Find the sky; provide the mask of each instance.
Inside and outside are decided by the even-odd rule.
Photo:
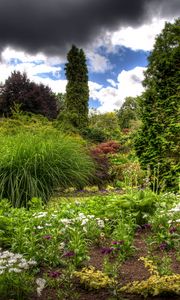
[[[144,76],[144,72],[148,64],[148,56],[152,50],[156,37],[162,30],[166,22],[173,22],[175,18],[180,17],[180,0],[174,0],[54,0],[0,0],[0,82],[4,83],[14,70],[28,73],[28,78],[38,83],[42,83],[51,87],[52,91],[56,93],[65,91],[67,81],[64,72],[64,68],[67,53],[73,44],[85,51],[89,75],[89,83],[90,97],[89,104],[90,108],[95,108],[102,113],[112,111],[121,107],[126,97],[140,95],[143,91],[142,83]]]

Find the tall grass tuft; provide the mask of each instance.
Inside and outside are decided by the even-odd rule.
[[[27,132],[22,132],[16,135],[0,136],[0,141],[1,145],[0,150],[0,199],[6,198],[9,199],[14,207],[27,207],[29,200],[33,197],[41,197],[44,202],[47,202],[49,198],[52,194],[55,188],[59,187],[63,188],[72,187],[80,188],[87,184],[89,178],[93,172],[94,167],[93,163],[83,147],[77,140],[59,133],[51,131],[51,133],[45,133],[41,132],[34,134]]]

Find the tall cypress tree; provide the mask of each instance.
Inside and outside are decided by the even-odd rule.
[[[88,77],[88,71],[86,63],[86,58],[83,50],[77,48],[74,44],[67,55],[68,64],[67,62],[65,66],[65,71],[66,77],[68,81],[66,88],[65,108],[66,112],[66,116],[68,116],[69,120],[75,128],[81,129],[85,128],[88,124],[88,102],[89,98]]]
[[[149,57],[149,63],[145,75],[144,85],[146,89],[144,94],[140,98],[140,109],[142,124],[142,126],[135,142],[136,151],[141,163],[144,168],[150,167],[152,180],[162,187],[171,188],[178,188],[178,173],[180,168],[179,161],[180,146],[179,141],[179,130],[180,96],[180,19],[177,19],[174,24],[166,23],[165,27],[162,32],[157,38],[152,52]]]

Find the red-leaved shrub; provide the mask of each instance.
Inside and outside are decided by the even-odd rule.
[[[118,152],[120,148],[121,147],[119,143],[115,141],[106,141],[108,142],[104,142],[97,145],[94,149],[96,153],[103,154],[113,154]]]
[[[95,173],[93,179],[92,178],[90,184],[95,185],[97,185],[99,189],[101,189],[105,187],[110,180],[109,170],[110,166],[110,164],[107,156],[99,151],[100,150],[96,148],[92,148],[91,150],[90,148],[90,155],[92,158],[95,164]]]
[[[91,184],[96,185],[101,189],[105,187],[110,181],[111,180],[110,169],[110,162],[108,156],[108,154],[113,154],[118,152],[120,148],[120,144],[118,142],[114,141],[109,141],[107,142],[101,143],[96,146],[91,148],[90,150],[90,154],[95,164],[95,175],[92,181],[91,180]]]

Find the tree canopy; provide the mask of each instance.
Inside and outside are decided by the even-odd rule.
[[[6,80],[4,86],[3,84],[1,88],[0,107],[0,114],[8,117],[11,115],[11,111],[15,104],[20,104],[22,111],[29,112],[36,114],[41,114],[46,117],[50,119],[56,118],[58,111],[58,109],[55,95],[54,95],[49,87],[42,84],[37,84],[33,82],[28,79],[26,73],[21,74],[19,71],[12,72],[10,77]]]
[[[121,129],[130,128],[131,126],[131,122],[138,119],[137,112],[137,98],[131,97],[126,97],[126,98],[122,106],[117,113],[118,118],[119,120],[119,124]]]
[[[97,114],[99,113],[94,113],[90,115],[89,122],[90,127],[96,129],[101,130],[101,132],[103,132],[106,137],[106,139],[114,139],[119,138],[121,134],[118,122],[118,118],[116,113],[114,112],[106,112],[108,113]]]

